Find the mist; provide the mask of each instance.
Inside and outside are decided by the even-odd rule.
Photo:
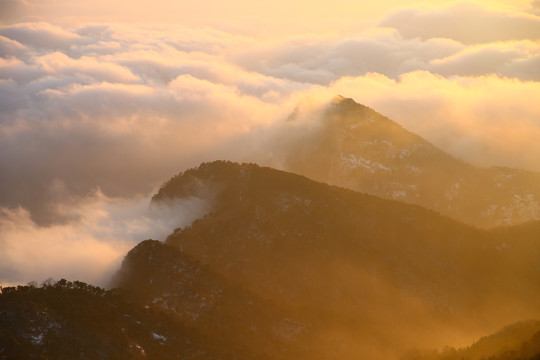
[[[70,220],[64,223],[47,226],[39,226],[32,219],[29,212],[23,208],[8,209],[4,207],[0,208],[0,245],[2,249],[0,256],[0,285],[25,284],[34,281],[39,283],[49,278],[78,280],[106,287],[110,278],[118,268],[125,254],[138,243],[146,239],[164,240],[175,228],[187,226],[210,210],[210,201],[200,198],[189,198],[149,205],[150,196],[138,197],[128,199],[107,197],[101,191],[95,191],[90,197],[72,200],[70,204],[62,203],[55,204],[58,212]]]
[[[379,6],[364,10],[373,17],[361,23],[351,21],[339,27],[326,23],[324,28],[288,29],[287,36],[268,36],[256,31],[244,31],[253,23],[245,22],[236,27],[208,19],[204,26],[174,23],[122,22],[96,18],[94,10],[86,17],[75,18],[74,5],[56,4],[63,9],[56,16],[39,1],[14,1],[2,1],[3,24],[0,28],[0,205],[2,209],[2,242],[12,244],[1,255],[5,261],[0,274],[4,282],[34,281],[47,276],[61,277],[61,268],[82,279],[98,279],[104,275],[131,245],[147,237],[163,237],[144,213],[151,191],[175,174],[204,161],[219,159],[267,163],[271,151],[313,129],[316,116],[302,120],[292,133],[283,134],[283,125],[300,103],[318,110],[339,94],[371,107],[462,160],[484,167],[498,165],[540,171],[540,103],[534,100],[540,91],[538,66],[537,16],[515,10],[504,13],[495,8],[462,5],[429,9],[414,6],[389,11]],[[495,30],[489,36],[469,38],[454,34],[448,19],[467,20],[473,15],[488,27],[505,29],[517,23],[524,24],[509,35]],[[100,248],[92,259],[103,253],[99,273],[91,276],[69,269],[77,267],[77,249]],[[43,251],[47,260],[61,247],[74,249],[72,255],[63,257],[57,266],[40,260],[42,270],[25,273],[26,263]],[[115,223],[134,223],[137,218],[148,227],[135,231]],[[408,14],[428,24],[428,28],[417,28],[406,22]],[[132,206],[142,211],[128,220],[122,215]],[[101,208],[107,216],[96,216]]]

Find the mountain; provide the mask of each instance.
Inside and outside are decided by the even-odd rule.
[[[213,336],[211,322],[241,315],[247,298],[256,304],[249,317],[258,334],[269,334],[285,321],[294,341],[283,346],[284,352],[263,351],[270,358],[284,358],[286,352],[313,354],[325,359],[360,358],[392,358],[412,347],[435,347],[469,341],[471,336],[489,332],[506,324],[540,315],[540,253],[540,222],[514,227],[480,230],[421,207],[384,199],[316,182],[302,176],[248,164],[241,165],[228,162],[212,162],[186,171],[169,180],[152,199],[154,203],[211,194],[212,211],[188,227],[174,230],[164,245],[177,248],[176,259],[188,257],[199,263],[218,279],[219,289],[238,286],[245,291],[240,300],[213,295],[205,298],[204,304],[211,303],[205,316],[206,305],[199,316],[204,319],[199,331],[207,336]],[[148,292],[146,300],[166,308],[178,308],[185,303],[191,308],[190,299],[202,299],[196,290],[203,285],[192,285],[187,293],[168,262],[155,260],[154,267],[165,273],[171,284],[155,290],[143,281],[149,270],[129,270],[129,254],[122,267],[128,269],[119,285],[125,287],[131,282]],[[244,330],[238,329],[231,336],[252,341]],[[271,317],[265,318],[264,304],[271,304]],[[260,346],[271,349],[280,336]],[[143,258],[151,258],[147,250]]]
[[[296,359],[309,352],[310,342],[306,329],[300,328],[294,314],[289,314],[276,307],[272,302],[266,301],[242,287],[240,283],[230,281],[214,272],[206,265],[177,248],[157,241],[143,241],[127,254],[123,262],[122,267],[113,280],[113,284],[129,292],[132,298],[139,303],[160,308],[183,323],[212,339],[225,345],[235,354],[242,354],[254,359]]]
[[[483,231],[421,207],[320,183],[298,175],[256,165],[216,161],[182,172],[164,184],[151,203],[191,200],[196,196],[207,201],[212,210],[190,226],[176,229],[164,242],[145,240],[129,251],[113,281],[114,290],[105,290],[77,281],[45,282],[42,287],[28,286],[0,289],[0,359],[269,359],[397,359],[409,350],[462,346],[509,323],[540,317],[540,221]],[[471,347],[443,352],[408,352],[409,360],[441,360],[457,354],[476,359],[491,357],[501,360],[534,359],[538,358],[536,321],[484,338]]]
[[[540,219],[540,173],[500,167],[478,168],[456,159],[415,134],[408,131],[393,121],[369,108],[356,103],[352,100],[338,96],[332,101],[321,115],[312,115],[309,125],[302,131],[295,130],[306,115],[299,107],[290,117],[280,134],[279,146],[271,151],[266,162],[316,180],[388,199],[394,199],[429,208],[463,222],[484,228],[515,224]]]

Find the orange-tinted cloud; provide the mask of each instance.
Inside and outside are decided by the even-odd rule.
[[[466,76],[476,76],[490,74],[497,74],[501,76],[519,78],[525,80],[540,81],[540,56],[538,52],[538,44],[530,41],[521,41],[519,42],[495,43],[478,46],[474,46],[467,48],[448,57],[434,60],[427,67],[430,71],[447,76],[455,75]]]
[[[2,249],[0,256],[0,286],[35,281],[39,282],[51,277],[57,280],[64,278],[84,281],[106,287],[110,277],[118,267],[126,252],[140,241],[150,238],[163,240],[176,227],[189,225],[192,221],[206,213],[210,207],[207,199],[191,198],[185,199],[168,204],[149,206],[149,197],[138,197],[130,199],[112,199],[96,191],[92,196],[74,200],[69,204],[58,204],[60,211],[73,218],[69,223],[40,227],[31,218],[30,214],[22,208],[11,209],[0,207],[0,245]],[[57,191],[61,191],[62,184],[58,179],[55,185]]]
[[[379,25],[395,28],[406,38],[419,38],[424,40],[432,38],[449,38],[466,44],[485,43],[497,41],[526,40],[540,40],[540,18],[522,13],[510,13],[492,10],[470,3],[459,3],[448,8],[424,11],[414,8],[400,10],[387,16]]]

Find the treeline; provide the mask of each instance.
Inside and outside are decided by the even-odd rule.
[[[231,358],[227,350],[216,347],[212,340],[208,339],[162,311],[151,306],[145,306],[132,300],[130,294],[120,289],[108,290],[79,281],[70,281],[63,279],[56,281],[48,279],[39,286],[35,283],[24,285],[2,288],[0,296],[0,360],[45,359],[67,360],[80,359],[155,359],[163,360],[185,358],[202,360]]]
[[[63,278],[57,281],[51,278],[49,278],[39,285],[34,280],[26,285],[11,286],[5,287],[0,286],[0,296],[8,296],[20,293],[26,293],[31,292],[35,293],[40,291],[40,289],[66,289],[83,291],[95,295],[104,295],[107,291],[103,288],[80,281],[69,281]]]

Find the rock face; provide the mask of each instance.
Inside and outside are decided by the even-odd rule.
[[[469,224],[486,228],[495,226],[515,224],[540,219],[540,174],[502,167],[476,168],[452,157],[422,138],[406,130],[396,123],[369,108],[342,97],[336,97],[318,120],[313,119],[318,125],[294,137],[274,151],[274,157],[268,163],[279,163],[283,169],[307,176],[313,179],[389,199],[393,199],[420,205]],[[290,118],[284,130],[294,127],[301,111],[296,111]]]
[[[272,348],[275,341],[282,341],[284,353],[264,352],[272,358],[287,358],[286,354],[293,352],[326,359],[339,359],[357,356],[373,358],[393,357],[411,347],[420,347],[425,345],[444,346],[455,333],[485,332],[514,321],[539,315],[540,253],[540,223],[533,223],[518,227],[484,231],[460,223],[420,207],[374,197],[312,181],[304,177],[250,164],[239,165],[227,162],[213,162],[179,174],[163,186],[153,201],[195,196],[204,192],[214,194],[213,209],[208,215],[184,229],[178,229],[167,239],[166,244],[178,248],[182,256],[189,256],[226,281],[246,290],[246,298],[259,299],[258,304],[270,303],[273,315],[264,321],[260,312],[265,306],[253,308],[252,326],[270,340],[265,346]],[[154,293],[154,302],[167,308],[180,298],[169,291],[179,287],[175,285]],[[220,292],[212,289],[203,304],[231,303],[216,295]],[[222,307],[217,313],[242,314]]]

